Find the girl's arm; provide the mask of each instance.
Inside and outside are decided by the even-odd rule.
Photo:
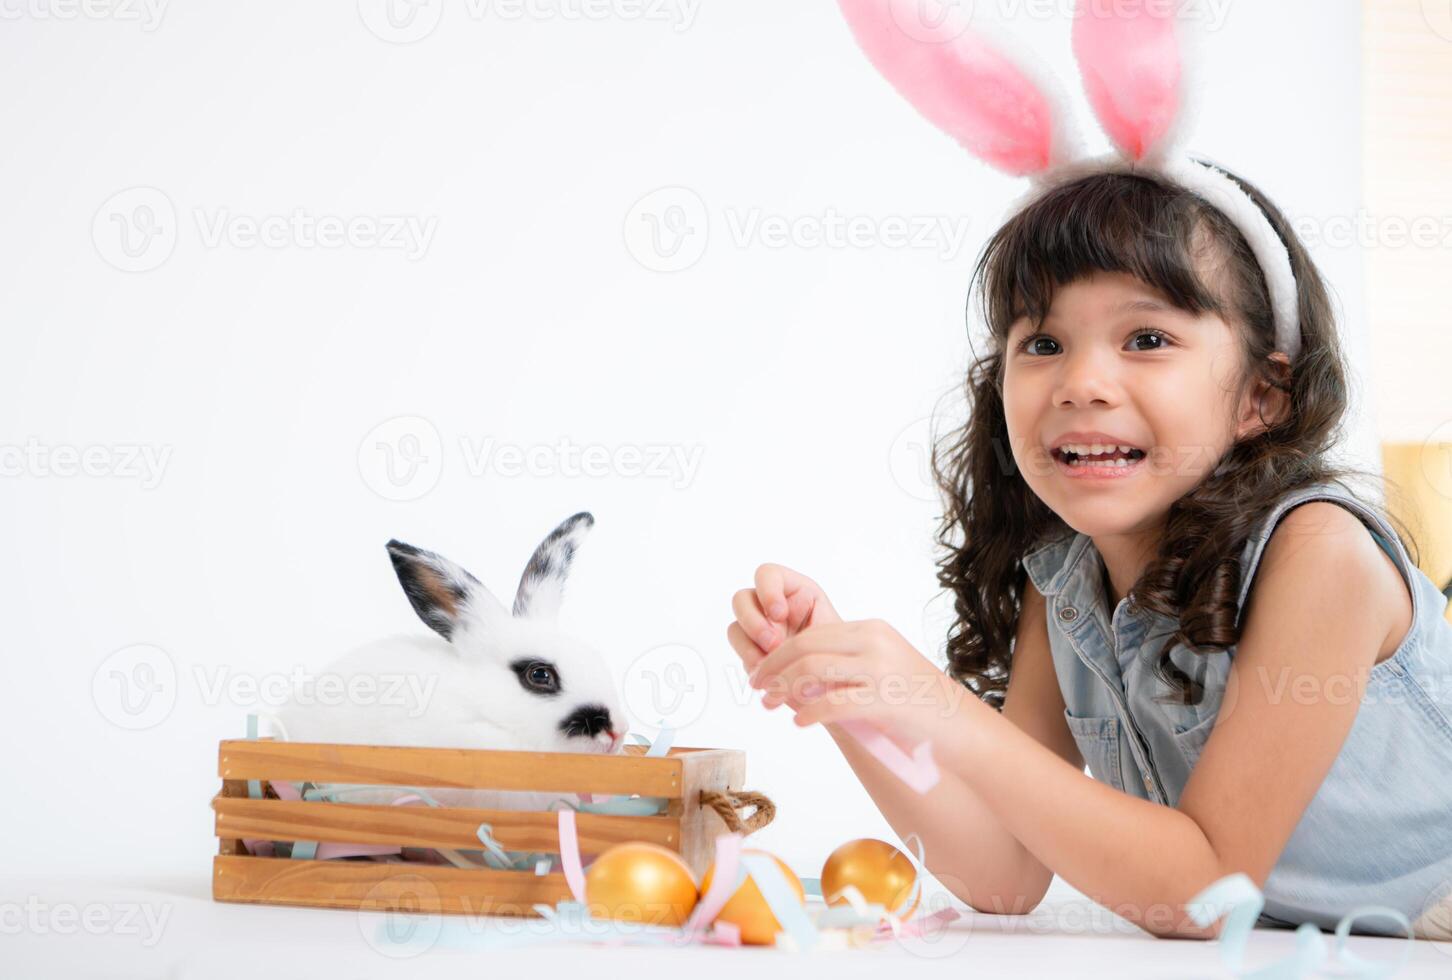
[[[1036,907],[1051,883],[1054,873],[1010,832],[978,793],[953,771],[943,772],[941,782],[924,796],[911,789],[835,723],[826,728],[885,818],[902,839],[915,832],[922,839],[927,866],[943,885],[975,910],[997,914],[1025,914]],[[1014,648],[1014,658],[1002,714],[1028,738],[1074,768],[1082,770],[1083,760],[1063,718],[1064,704],[1051,663],[1042,595],[1028,582]]]
[[[1331,767],[1355,719],[1369,670],[1407,602],[1405,587],[1356,517],[1335,504],[1311,502],[1296,508],[1283,519],[1269,541],[1246,610],[1246,619],[1215,726],[1176,808],[1150,803],[1100,783],[973,698],[944,718],[933,740],[938,761],[955,771],[1015,838],[1043,863],[1088,896],[1156,935],[1201,938],[1217,936],[1220,927],[1198,928],[1185,915],[1184,903],[1219,877],[1241,871],[1262,887],[1302,814]]]

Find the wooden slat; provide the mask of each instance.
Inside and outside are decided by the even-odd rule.
[[[219,854],[226,855],[243,855],[247,853],[240,836],[225,836],[219,833]],[[225,780],[218,798],[247,799],[247,786],[244,780]],[[214,809],[218,800],[214,798]]]
[[[683,859],[692,869],[699,881],[714,860],[716,836],[728,830],[714,809],[700,805],[701,790],[723,791],[743,789],[745,777],[745,754],[739,751],[724,750],[688,757],[684,762],[685,791],[679,818],[682,844],[679,850]]]
[[[502,871],[373,862],[316,861],[218,855],[214,857],[213,898],[218,901],[380,911],[399,910],[455,914],[533,916],[533,903],[555,904],[573,898],[561,871],[539,876],[527,871]]]
[[[309,780],[352,784],[601,793],[679,798],[683,790],[683,758],[704,760],[719,754],[740,754],[733,750],[676,748],[667,757],[647,758],[640,754],[602,755],[286,742],[243,739],[220,742],[218,775],[225,779]]]
[[[507,850],[558,852],[558,816],[555,812],[453,808],[407,807],[337,803],[236,799],[219,795],[213,799],[216,836],[226,839],[298,840],[465,849],[480,849],[476,830],[481,823],[490,823],[494,838]],[[575,818],[582,853],[597,854],[618,843],[635,840],[648,841],[678,851],[680,846],[679,820],[664,816],[621,816],[581,813]]]

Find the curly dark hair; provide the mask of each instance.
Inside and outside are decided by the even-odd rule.
[[[1301,350],[1290,369],[1268,357],[1275,350],[1272,308],[1265,280],[1244,236],[1223,214],[1199,196],[1154,173],[1107,172],[1081,177],[1047,191],[1003,225],[985,245],[970,282],[969,307],[977,290],[991,346],[967,371],[967,423],[933,443],[932,470],[946,504],[936,538],[947,554],[937,563],[939,583],[954,595],[955,619],[947,638],[948,673],[983,700],[1001,711],[1027,576],[1021,558],[1039,544],[1073,530],[1030,490],[1009,449],[1002,386],[1006,335],[1023,315],[1041,325],[1057,288],[1102,271],[1133,275],[1194,316],[1208,311],[1222,317],[1241,336],[1244,368],[1241,391],[1258,378],[1287,393],[1290,411],[1268,428],[1229,447],[1212,474],[1171,506],[1159,548],[1130,593],[1130,604],[1178,619],[1178,628],[1159,651],[1155,671],[1172,692],[1165,699],[1198,704],[1202,686],[1170,660],[1170,651],[1179,643],[1199,655],[1236,645],[1241,552],[1251,533],[1283,494],[1311,484],[1335,479],[1348,489],[1353,476],[1378,481],[1375,475],[1334,465],[1326,456],[1339,440],[1348,400],[1348,374],[1326,285],[1283,215],[1255,186],[1231,174],[1261,208],[1288,249],[1298,288]],[[1403,524],[1387,515],[1410,552],[1416,550]]]

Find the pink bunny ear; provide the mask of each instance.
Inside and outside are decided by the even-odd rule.
[[[1173,12],[1155,12],[1153,4],[1105,4],[1091,0],[1078,0],[1072,36],[1073,47],[1090,103],[1103,129],[1122,152],[1137,162],[1163,149],[1181,106],[1182,59]]]
[[[944,17],[934,24],[925,20],[921,0],[838,0],[839,6],[867,58],[920,113],[979,158],[1010,175],[1021,176],[1042,172],[1067,154],[1060,130],[1066,116],[1062,99],[1056,103],[1046,92],[1051,88],[1034,82],[1027,59],[1012,60],[996,45]]]

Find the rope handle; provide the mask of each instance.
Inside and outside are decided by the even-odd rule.
[[[765,827],[773,821],[776,811],[775,805],[765,794],[746,790],[721,792],[704,790],[700,794],[700,805],[714,810],[730,832],[748,835]],[[752,813],[743,820],[738,811],[747,807],[754,808]]]

